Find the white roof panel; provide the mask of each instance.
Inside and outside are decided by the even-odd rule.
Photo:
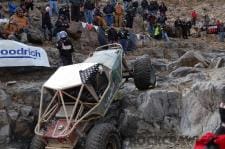
[[[80,70],[84,70],[96,64],[97,63],[79,63],[81,64],[76,64],[65,66],[58,68],[56,72],[45,82],[43,86],[49,88],[53,89],[58,90],[69,88],[76,86],[83,84],[82,83],[79,72]]]

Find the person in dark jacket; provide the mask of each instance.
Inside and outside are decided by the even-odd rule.
[[[64,31],[62,31],[58,33],[59,35],[59,40],[56,44],[56,46],[59,51],[60,57],[64,66],[66,65],[70,65],[73,64],[72,59],[72,52],[74,52],[73,46],[72,43],[68,37],[67,33]]]
[[[191,34],[192,23],[189,19],[186,23],[187,27],[187,35],[190,36]]]
[[[182,22],[179,17],[178,17],[175,22],[174,24],[176,35],[177,37],[181,37],[182,33]]]
[[[42,27],[44,31],[44,38],[50,40],[51,42],[52,38],[52,25],[50,15],[49,16],[50,7],[46,7],[45,11],[42,13]],[[47,30],[49,32],[48,37],[50,38],[47,38]]]
[[[159,6],[157,1],[153,1],[153,14],[156,16],[159,9]]]
[[[162,26],[164,26],[166,23],[167,18],[164,14],[160,14],[160,15],[157,20],[157,24],[158,23]]]
[[[160,6],[159,7],[160,15],[162,15],[166,16],[167,7],[166,6],[164,3],[165,2],[161,2]]]
[[[188,28],[187,24],[184,20],[180,23],[183,23],[181,25],[182,31],[182,35],[183,39],[188,39]]]
[[[133,23],[136,11],[134,7],[131,5],[130,5],[127,11],[127,13],[125,17],[126,23],[126,27],[131,28],[133,27]]]
[[[129,32],[127,29],[126,30],[124,26],[125,26],[124,24],[123,27],[119,30],[118,34],[119,40],[119,42],[122,46],[124,52],[126,53],[128,50],[127,48],[128,44]]]
[[[69,23],[67,19],[62,15],[61,14],[58,18],[58,19],[55,24],[55,27],[53,35],[55,36],[55,35],[61,31],[67,31],[67,30],[69,27]]]
[[[113,23],[113,12],[115,11],[113,5],[110,4],[110,2],[107,2],[107,4],[103,9],[104,14],[105,12],[105,19],[107,23],[108,26],[111,26]]]
[[[80,21],[81,17],[81,15],[80,8],[83,2],[83,0],[70,0],[71,6],[71,20],[76,21],[76,22]]]
[[[112,25],[108,31],[107,30],[108,38],[108,42],[110,43],[114,43],[118,42],[118,34],[116,30]]]
[[[141,6],[143,10],[147,10],[149,5],[147,0],[142,0],[141,2]]]
[[[25,5],[27,10],[29,11],[30,9],[33,10],[33,5],[34,7],[33,0],[25,0]]]
[[[64,6],[59,9],[59,16],[62,15],[70,22],[70,13],[69,6],[67,5]]]

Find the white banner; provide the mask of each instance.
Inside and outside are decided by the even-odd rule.
[[[47,55],[44,49],[39,47],[29,46],[25,44],[11,40],[0,40],[0,67],[5,67],[24,66],[39,66],[50,67]]]

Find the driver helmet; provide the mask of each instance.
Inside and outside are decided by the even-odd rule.
[[[63,31],[61,31],[56,35],[58,36],[58,40],[62,39],[66,39],[68,36],[67,32]]]

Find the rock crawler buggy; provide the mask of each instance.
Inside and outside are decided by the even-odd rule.
[[[124,82],[122,78],[134,78],[134,82],[137,88],[141,90],[147,89],[151,86],[154,87],[156,83],[156,78],[149,56],[145,56],[135,61],[133,69],[129,69],[124,58],[122,47],[118,44],[110,44],[98,48],[82,63],[61,67],[46,81],[42,87],[41,92],[39,115],[37,124],[35,128],[35,135],[30,146],[31,149],[71,149],[77,147],[78,142],[83,139],[85,149],[121,149],[121,144],[120,135],[116,124],[110,121],[103,120],[110,112],[109,110],[113,103],[118,90]],[[47,98],[50,98],[48,105],[44,104]]]

